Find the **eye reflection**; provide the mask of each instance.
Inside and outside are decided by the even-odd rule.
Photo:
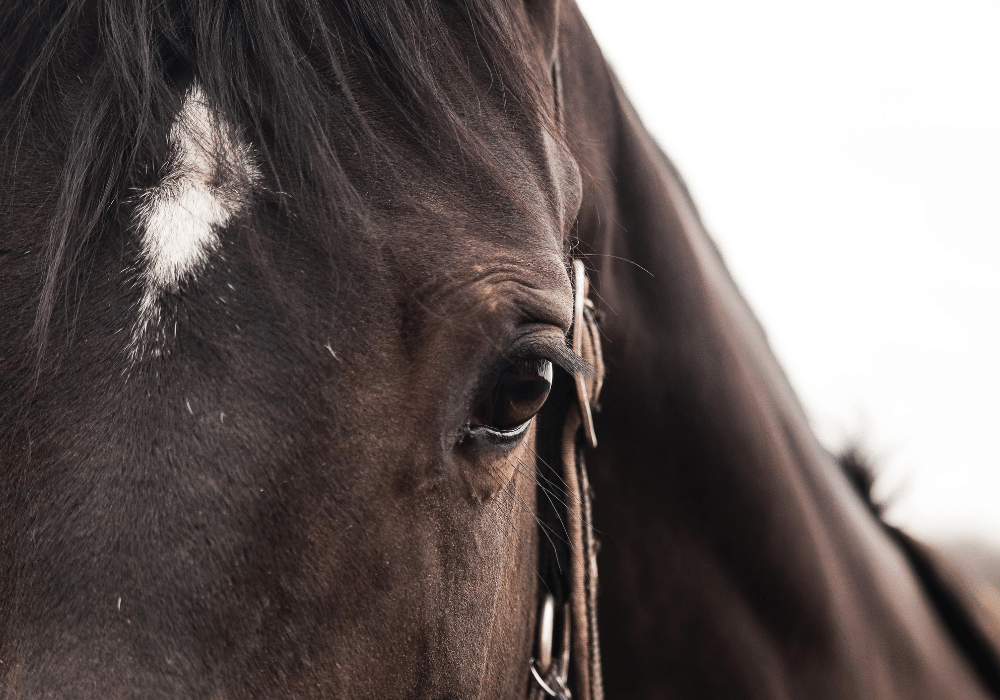
[[[481,397],[470,421],[470,427],[483,427],[500,432],[511,432],[530,421],[539,412],[548,396],[552,385],[553,375],[552,363],[546,360],[531,360],[514,363],[503,373],[493,388]]]

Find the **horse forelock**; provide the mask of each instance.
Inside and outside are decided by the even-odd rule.
[[[246,206],[247,181],[265,181],[297,228],[323,236],[328,250],[342,249],[349,229],[366,220],[372,200],[370,176],[384,188],[407,167],[394,159],[395,141],[386,141],[387,127],[453,171],[455,164],[502,189],[509,187],[508,167],[482,138],[483,102],[499,103],[509,122],[559,132],[552,123],[550,99],[523,8],[489,0],[467,0],[459,4],[356,0],[331,4],[301,0],[256,0],[241,4],[97,0],[93,2],[10,3],[0,14],[0,41],[11,59],[0,71],[0,113],[10,125],[2,138],[6,151],[15,153],[28,121],[45,132],[63,164],[59,198],[50,217],[47,273],[36,316],[35,337],[44,348],[54,308],[61,299],[73,304],[72,275],[90,240],[112,225],[121,210],[134,209],[146,262],[143,316],[150,319],[157,289],[169,288],[195,271],[215,244],[217,231]],[[209,150],[216,161],[228,161],[244,170],[242,194],[207,181]],[[164,151],[172,151],[175,169],[163,174]]]

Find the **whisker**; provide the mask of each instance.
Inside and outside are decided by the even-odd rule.
[[[548,500],[565,536],[565,538],[552,527],[542,522],[535,515],[535,520],[546,533],[550,532],[562,542],[568,545],[571,545],[568,528],[559,510],[553,502],[549,492],[540,484],[532,473],[529,473],[515,467],[517,471],[533,481],[536,485],[540,487]],[[574,517],[582,523],[584,522],[581,514]],[[565,506],[563,500],[556,498],[561,505]],[[553,544],[550,537],[550,544]]]
[[[516,480],[512,479],[502,491],[507,492],[513,491],[515,495],[514,501],[521,506],[522,511],[532,516],[534,522],[538,525],[540,530],[545,533],[545,524],[539,520],[527,503],[518,489],[516,484]],[[491,517],[502,517],[508,524],[508,530],[517,531],[516,525],[512,519],[510,514],[500,509],[492,509],[487,513]],[[533,563],[528,562],[528,565],[547,592],[552,593],[544,577]],[[555,546],[549,537],[549,543]],[[557,559],[557,566],[561,568]],[[520,471],[516,466],[515,470]]]
[[[563,542],[568,544],[568,539],[562,539],[558,532],[548,524],[540,520],[534,512],[531,513],[535,521],[548,538],[549,533],[555,536]],[[516,471],[530,479],[532,478],[530,473],[519,468],[515,467]],[[519,497],[521,497],[523,505],[527,508],[527,504],[523,502],[523,496],[518,492]],[[550,543],[555,548],[555,543],[549,538]],[[557,517],[559,517],[558,512],[556,512]],[[536,486],[537,482],[535,482]],[[564,530],[565,532],[565,525]]]
[[[556,488],[564,494],[566,493],[566,483],[558,471],[553,468],[532,449],[529,447],[536,459],[544,465],[558,480],[558,484],[555,483],[545,475],[539,474],[539,478],[543,479],[547,484]],[[582,501],[578,498],[575,499],[576,505],[582,505]],[[568,504],[563,500],[559,498],[559,503],[564,506]]]
[[[586,258],[595,257],[601,257],[619,260],[630,264],[641,270],[651,277],[655,279],[655,275],[645,268],[634,261],[627,258],[622,257],[610,254],[594,253],[580,253],[576,253],[576,257],[582,257]]]
[[[561,576],[563,573],[563,567],[558,555],[558,549],[551,536],[559,537],[558,533],[541,520],[526,504],[516,485],[516,480],[511,480],[514,485],[514,490],[523,506],[527,509],[532,516],[539,529],[545,536],[555,556],[555,561],[557,570]],[[520,468],[525,466],[519,457],[518,457],[518,465],[515,470],[531,479],[538,486],[538,482],[531,475]],[[547,583],[537,570],[533,568],[548,592],[552,593]],[[566,544],[568,544],[568,540],[565,540]]]

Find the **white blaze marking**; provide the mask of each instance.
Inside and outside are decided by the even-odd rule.
[[[200,87],[195,84],[188,92],[168,136],[172,152],[171,169],[160,184],[142,194],[137,212],[146,266],[143,276],[145,290],[140,306],[140,321],[136,341],[150,323],[158,317],[157,302],[166,291],[176,291],[178,284],[202,268],[219,244],[218,230],[226,226],[232,217],[247,205],[251,188],[259,176],[249,147],[237,141],[234,130],[212,112]]]

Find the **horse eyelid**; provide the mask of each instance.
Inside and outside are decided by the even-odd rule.
[[[592,365],[583,358],[577,355],[564,342],[549,336],[547,337],[528,337],[514,345],[505,356],[508,361],[515,362],[521,360],[548,360],[571,375],[592,376],[595,370]]]

